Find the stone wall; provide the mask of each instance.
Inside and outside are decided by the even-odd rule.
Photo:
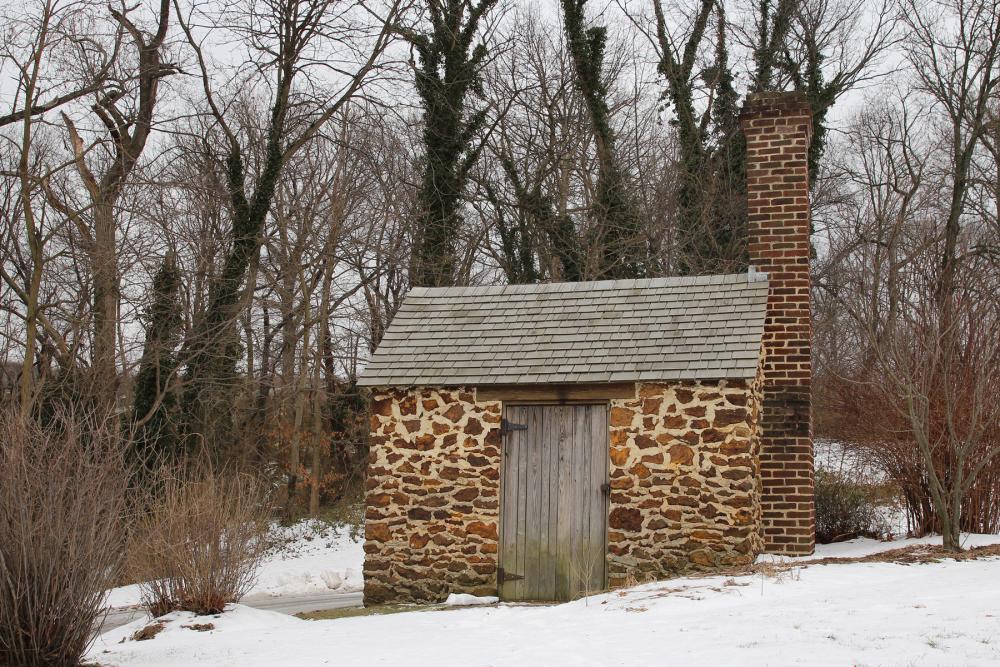
[[[372,394],[370,453],[367,483],[366,535],[364,573],[366,603],[401,601],[438,601],[452,591],[495,596],[499,525],[500,403],[478,403],[473,392],[462,389],[413,388]]]
[[[683,571],[749,563],[761,551],[758,419],[760,412],[760,378],[756,381],[689,382],[669,384],[639,384],[636,399],[612,400],[610,416],[610,497],[608,543],[608,586],[622,586],[630,577],[640,581],[661,578]]]
[[[767,92],[748,96],[739,120],[747,141],[748,252],[751,264],[769,275],[769,295],[763,343],[766,352],[761,457],[763,524],[766,550],[799,555],[813,553],[815,525],[811,401],[810,229],[808,154],[811,132],[811,105],[802,93]]]
[[[748,563],[761,549],[758,421],[760,416],[761,381],[737,381],[637,384],[635,397],[610,401],[609,466],[611,487],[608,526],[608,585],[621,586],[631,576],[638,580],[666,577],[682,571]],[[500,498],[501,403],[477,401],[473,390],[412,388],[377,392],[372,395],[371,446],[367,484],[365,570],[365,603],[439,601],[453,591],[495,596]]]

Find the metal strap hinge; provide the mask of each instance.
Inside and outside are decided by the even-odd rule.
[[[501,421],[501,435],[505,435],[512,431],[526,431],[528,427],[527,424],[519,424],[511,422],[504,417]]]
[[[498,584],[501,585],[507,581],[523,580],[524,576],[522,575],[511,573],[506,572],[504,568],[500,567],[497,572],[497,576]]]

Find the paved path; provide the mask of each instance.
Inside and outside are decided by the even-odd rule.
[[[363,596],[361,592],[351,593],[330,592],[317,594],[273,597],[251,597],[243,600],[242,604],[256,608],[274,611],[286,614],[333,609],[359,607],[363,605]],[[100,628],[102,633],[130,622],[145,615],[144,610],[137,608],[121,608],[110,610]]]

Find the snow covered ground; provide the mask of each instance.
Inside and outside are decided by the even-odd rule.
[[[294,595],[331,591],[344,592],[354,592],[363,590],[362,566],[363,562],[363,537],[361,533],[352,534],[348,526],[333,526],[321,522],[303,521],[289,528],[279,529],[279,537],[282,543],[265,562],[258,575],[258,581],[248,597]]]
[[[878,562],[795,567],[773,575],[686,578],[644,585],[556,606],[485,606],[322,621],[307,621],[237,605],[221,616],[196,618],[184,613],[164,617],[164,630],[150,641],[135,641],[128,638],[148,622],[137,622],[104,634],[90,651],[89,659],[107,667],[210,665],[410,665],[471,666],[739,664],[758,665],[1000,665],[1000,558],[904,565]],[[819,548],[815,557],[858,556],[930,540],[909,540],[886,543],[859,540]],[[969,536],[967,546],[1000,542],[1000,536]],[[183,626],[212,623],[204,632]]]
[[[331,592],[349,593],[362,590],[363,541],[361,535],[352,535],[350,527],[306,520],[289,527],[274,526],[271,537],[275,544],[261,567],[256,584],[244,600],[249,601],[261,598]],[[106,605],[113,608],[131,607],[140,603],[139,586],[133,585],[111,589]]]

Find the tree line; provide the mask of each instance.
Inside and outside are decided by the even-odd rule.
[[[987,397],[996,380],[996,287],[998,248],[998,6],[990,0],[713,0],[520,3],[515,0],[162,0],[131,5],[78,0],[38,0],[4,10],[0,32],[4,101],[0,114],[0,305],[3,399],[34,416],[68,404],[115,412],[140,461],[197,450],[272,472],[286,485],[289,513],[345,494],[366,460],[364,400],[353,381],[410,286],[627,278],[746,270],[744,148],[737,121],[742,98],[748,91],[799,90],[809,99],[815,126],[809,153],[814,215],[816,354],[821,427],[874,452],[903,451],[922,527],[935,528],[996,475],[996,411]],[[972,515],[1000,524],[995,495]]]

